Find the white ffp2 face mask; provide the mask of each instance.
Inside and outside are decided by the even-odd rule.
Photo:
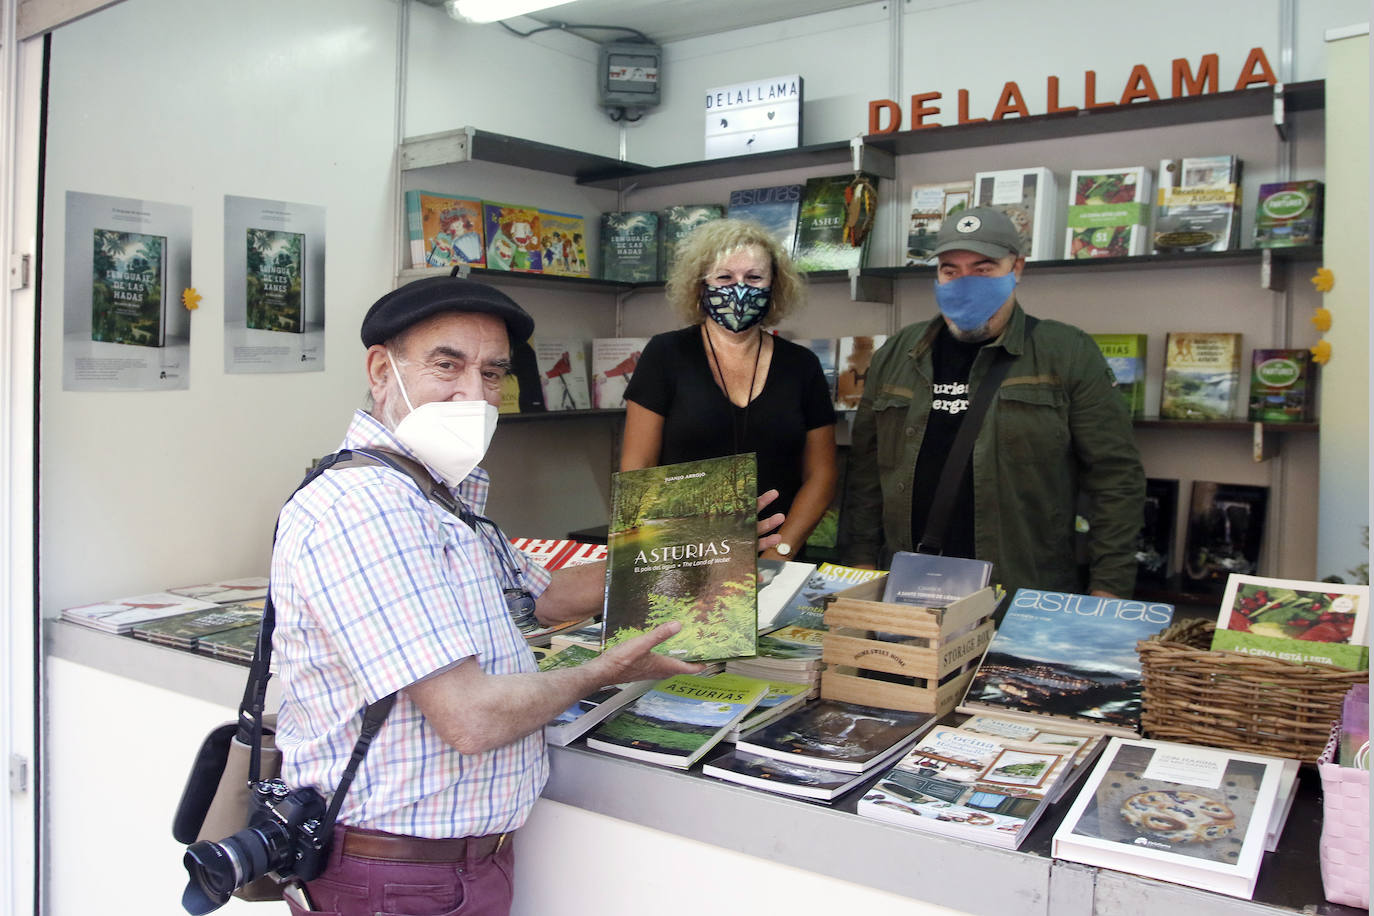
[[[438,401],[412,406],[396,364],[388,351],[388,357],[403,397],[411,412],[397,424],[393,434],[426,464],[436,471],[450,488],[455,487],[472,472],[485,455],[495,430],[499,414],[497,407],[484,400],[470,401]]]

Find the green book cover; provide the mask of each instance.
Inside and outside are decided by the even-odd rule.
[[[694,229],[705,223],[723,217],[725,208],[722,204],[701,204],[695,205],[670,206],[661,211],[659,221],[661,234],[658,252],[658,277],[666,280],[673,263],[676,248],[680,241]]]
[[[1322,210],[1323,182],[1316,180],[1264,183],[1259,191],[1254,228],[1255,248],[1297,247],[1319,244],[1322,236]]]
[[[847,198],[847,192],[855,178],[853,174],[809,178],[805,184],[799,209],[794,256],[798,268],[805,271],[844,270],[864,266],[871,232],[865,235],[857,248],[847,240],[845,227],[850,215],[851,203]],[[871,175],[864,175],[876,188],[877,178]]]
[[[658,277],[659,215],[654,211],[615,211],[602,214],[601,231],[602,279],[624,282],[654,282]]]
[[[1092,334],[1114,375],[1114,387],[1121,394],[1133,418],[1144,416],[1147,348],[1147,334]]]
[[[1301,663],[1320,663],[1351,670],[1368,670],[1368,646],[1331,643],[1257,634],[1227,629],[1219,629],[1215,631],[1211,649],[1215,651],[1223,650]]]
[[[198,641],[196,648],[201,652],[218,657],[242,661],[248,661],[253,658],[259,633],[259,627],[250,625],[220,632],[201,637]]]
[[[166,237],[135,232],[95,228],[93,236],[92,288],[92,340],[129,345],[160,347],[165,344],[165,309]]]
[[[1248,420],[1273,423],[1309,422],[1315,414],[1315,367],[1308,349],[1255,349],[1252,354],[1252,366],[1249,394]]]
[[[247,272],[246,281],[247,328],[302,334],[305,329],[303,306],[303,274],[305,234],[281,230],[248,228],[246,235]]]
[[[131,631],[133,636],[154,642],[194,649],[198,638],[242,627],[256,627],[262,620],[263,608],[240,605],[230,605],[215,610],[191,612],[157,620],[135,626]]]
[[[692,662],[754,655],[757,629],[756,458],[750,453],[614,473],[612,482],[604,613],[606,647],[645,633],[662,623],[679,620],[683,629],[654,650]]]
[[[1160,411],[1161,419],[1223,420],[1231,418],[1236,407],[1240,375],[1241,333],[1224,332],[1212,333],[1188,333],[1170,332],[1167,337]]]
[[[567,645],[539,659],[538,666],[541,671],[552,670],[562,668],[576,667],[601,654],[598,650],[579,645]]]

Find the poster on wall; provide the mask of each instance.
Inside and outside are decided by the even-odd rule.
[[[316,205],[225,195],[225,251],[224,360],[226,373],[276,373],[324,371],[324,330],[325,208]]]
[[[803,79],[794,74],[745,82],[708,90],[705,97],[705,159],[724,158],[762,152],[796,148],[800,145]]]
[[[74,391],[144,390],[176,390],[189,388],[190,314],[183,304],[181,293],[191,285],[191,208],[180,205],[70,191],[66,195],[63,349],[63,389]]]

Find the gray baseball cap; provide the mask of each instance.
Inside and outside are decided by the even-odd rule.
[[[956,212],[944,220],[936,239],[935,254],[956,250],[969,250],[989,257],[1000,258],[1010,255],[1020,256],[1022,252],[1022,240],[1014,225],[1001,209],[994,207],[979,207]]]

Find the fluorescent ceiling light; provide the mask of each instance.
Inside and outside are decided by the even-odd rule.
[[[502,20],[565,4],[571,0],[446,0],[444,6],[451,17],[475,23],[484,23]]]

